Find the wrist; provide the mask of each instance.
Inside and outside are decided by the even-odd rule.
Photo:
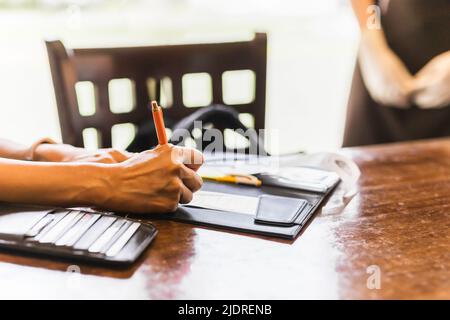
[[[26,159],[32,161],[50,161],[50,160],[46,158],[46,153],[43,152],[43,149],[46,150],[51,146],[57,145],[55,141],[49,138],[43,138],[33,143],[28,149]]]
[[[90,206],[96,206],[104,208],[108,207],[107,204],[111,199],[115,184],[115,178],[120,167],[114,165],[110,165],[87,163],[81,165],[77,164],[82,172],[83,179],[79,179],[82,183],[77,194],[77,202]]]
[[[33,156],[34,161],[59,162],[66,162],[71,160],[80,154],[79,148],[74,147],[70,145],[62,144],[39,144],[35,149]]]

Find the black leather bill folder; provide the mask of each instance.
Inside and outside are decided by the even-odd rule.
[[[170,214],[158,215],[158,218],[174,220],[176,221],[221,228],[243,232],[281,238],[294,239],[306,225],[308,221],[314,214],[316,210],[322,202],[338,183],[338,181],[330,188],[326,192],[308,191],[296,189],[271,186],[262,186],[258,188],[251,186],[228,184],[207,181],[201,190],[254,197],[259,197],[259,205],[254,216],[248,214],[203,208],[186,205],[180,206],[176,212]]]
[[[151,224],[85,208],[69,209],[60,209],[19,205],[13,205],[0,203],[0,248],[66,258],[73,260],[81,260],[111,265],[124,266],[133,263],[150,244],[158,232]]]

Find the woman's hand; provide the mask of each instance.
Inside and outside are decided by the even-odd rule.
[[[69,162],[92,162],[109,164],[118,163],[125,161],[131,158],[134,154],[129,152],[116,149],[113,148],[99,149],[95,151],[89,151],[85,149],[80,148],[81,152],[69,155],[65,155],[64,160],[62,161]]]
[[[416,75],[414,99],[415,104],[420,108],[424,109],[439,108],[447,106],[450,104],[450,50],[437,56],[428,62]]]
[[[41,144],[36,149],[34,153],[34,160],[38,161],[57,162],[87,162],[111,164],[122,162],[132,157],[133,153],[118,150],[113,148],[103,149],[99,149],[95,151],[90,151],[86,149],[64,144]]]
[[[400,59],[387,45],[381,32],[373,31],[367,31],[362,37],[359,55],[359,61],[364,82],[373,100],[385,106],[401,108],[408,108],[411,104],[411,98],[414,88],[414,78]]]
[[[193,149],[176,147],[169,145],[163,145],[151,150],[140,153],[125,161],[104,169],[111,170],[107,179],[107,187],[98,197],[97,206],[116,211],[140,213],[160,213],[171,212],[177,209],[179,203],[189,203],[192,199],[193,193],[201,188],[203,179],[195,172],[203,162],[203,155],[198,151]]]

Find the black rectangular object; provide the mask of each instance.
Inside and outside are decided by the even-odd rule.
[[[128,222],[138,222],[140,225],[127,242],[117,254],[113,256],[108,256],[104,253],[93,253],[88,250],[89,246],[81,246],[78,249],[73,246],[58,246],[53,243],[41,243],[37,241],[32,237],[26,236],[27,232],[23,232],[22,236],[17,233],[17,227],[12,231],[13,235],[8,235],[7,228],[0,234],[0,248],[6,249],[10,251],[18,251],[38,255],[42,255],[63,258],[75,261],[83,261],[103,264],[107,265],[126,266],[131,264],[138,259],[138,258],[149,245],[157,234],[157,230],[152,224],[122,217],[113,215],[106,212],[96,212],[89,209],[84,210],[76,209],[79,211],[91,214],[93,213],[101,215],[94,225],[103,219],[110,220],[114,216],[114,221],[121,220]],[[8,216],[8,221],[14,222],[14,215],[16,214],[18,219],[24,219],[24,214],[34,218],[37,212],[46,210],[48,215],[54,213],[61,214],[58,212],[70,211],[65,209],[60,209],[19,205],[3,204],[0,204],[0,219],[4,216]],[[101,233],[89,240],[95,241]],[[40,221],[35,219],[34,224]],[[84,238],[82,237],[75,245]],[[111,246],[113,242],[107,244]],[[90,231],[87,229],[86,234]]]
[[[258,197],[268,195],[301,199],[305,200],[307,203],[301,211],[291,223],[281,224],[275,224],[269,221],[264,223],[247,214],[244,214],[184,206],[180,206],[174,213],[158,215],[151,215],[162,219],[167,219],[182,222],[215,227],[244,232],[282,238],[293,239],[297,236],[313,215],[321,203],[337,184],[326,193],[321,193],[269,186],[255,187],[251,186],[220,183],[209,181],[205,181],[202,190],[247,196]],[[291,214],[287,210],[286,213]]]

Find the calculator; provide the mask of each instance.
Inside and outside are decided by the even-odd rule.
[[[116,215],[112,213],[98,211],[87,208],[75,208],[69,209],[0,204],[0,248],[64,258],[77,261],[81,260],[105,264],[123,266],[134,263],[138,258],[151,243],[157,234],[157,230],[152,224]]]

